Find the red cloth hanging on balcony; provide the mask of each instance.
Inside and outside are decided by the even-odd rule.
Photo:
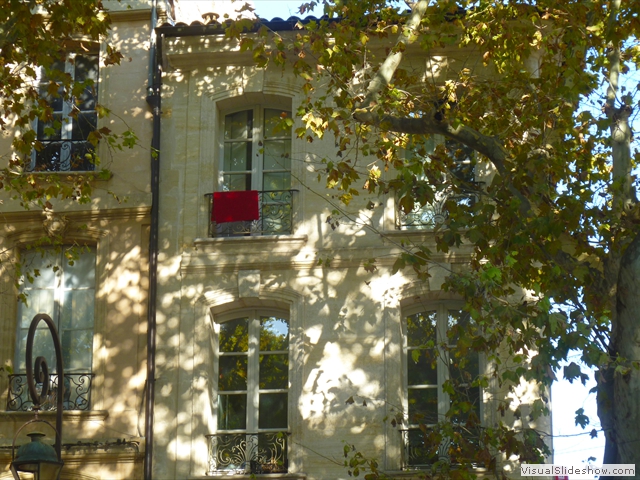
[[[213,192],[213,201],[212,216],[211,220],[217,223],[224,223],[242,221],[251,221],[259,219],[259,200],[258,191],[253,190],[249,191],[240,191],[218,192]]]

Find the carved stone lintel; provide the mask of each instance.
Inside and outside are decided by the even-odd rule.
[[[51,211],[45,211],[44,214],[46,218],[43,222],[43,226],[46,232],[50,237],[59,236],[64,236],[69,226],[69,221],[67,217],[63,215],[56,214]]]

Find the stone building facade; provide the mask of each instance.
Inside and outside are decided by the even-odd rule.
[[[110,40],[125,55],[121,66],[104,66],[105,46],[85,43],[80,51],[67,51],[67,61],[60,68],[78,77],[92,78],[96,85],[82,98],[81,121],[96,122],[95,102],[109,106],[114,114],[97,124],[119,133],[131,128],[139,136],[139,146],[122,151],[110,150],[104,142],[97,147],[102,166],[110,170],[111,178],[93,181],[94,194],[89,204],[51,200],[52,208],[44,212],[34,206],[27,210],[3,191],[0,202],[0,368],[0,478],[12,478],[9,468],[14,437],[23,424],[33,418],[26,386],[25,363],[25,330],[36,313],[47,313],[54,320],[61,338],[65,370],[63,437],[63,479],[142,479],[145,447],[145,395],[147,352],[146,343],[149,279],[150,167],[151,115],[145,99],[147,95],[151,2],[143,1],[123,3],[108,1],[113,23]],[[62,132],[47,136],[40,125],[36,126],[45,148],[30,158],[35,181],[46,182],[50,176],[71,183],[78,176],[94,174],[94,166],[81,162],[90,147],[74,122],[65,122],[68,106],[61,102],[60,107],[53,107],[63,118]],[[55,363],[50,342],[38,333],[33,353],[46,355],[50,369]],[[57,376],[54,371],[52,401],[39,416],[53,424]],[[29,247],[44,238],[60,238],[61,250],[45,246],[40,253]],[[2,163],[9,157],[12,131],[0,137]],[[23,281],[16,287],[18,261],[26,274],[34,275],[34,282]],[[44,424],[35,424],[35,428],[53,439],[55,433]],[[73,245],[79,256],[71,266],[66,256]],[[18,445],[27,442],[26,427],[15,441]],[[17,301],[20,293],[27,295],[27,304]]]
[[[99,70],[100,94],[106,104],[138,132],[140,147],[126,152],[103,152],[113,177],[96,183],[96,197],[90,205],[57,204],[48,217],[3,199],[0,241],[3,247],[0,361],[19,374],[21,308],[11,272],[16,258],[24,258],[26,245],[46,233],[47,225],[63,225],[68,242],[86,245],[95,294],[91,347],[85,347],[85,371],[91,375],[90,401],[81,399],[65,413],[65,478],[127,479],[250,478],[347,479],[343,446],[352,446],[400,478],[410,478],[434,460],[425,455],[410,415],[421,408],[434,423],[443,419],[450,400],[439,386],[451,374],[442,361],[434,367],[414,362],[411,352],[428,340],[443,340],[448,324],[466,321],[461,300],[440,289],[447,275],[465,268],[471,252],[465,247],[433,257],[427,282],[405,272],[391,273],[393,261],[407,242],[436,248],[433,227],[444,212],[438,204],[400,215],[393,198],[360,196],[337,216],[334,194],[317,181],[320,158],[334,155],[334,139],[305,142],[292,133],[304,123],[294,113],[304,97],[301,81],[287,67],[256,68],[250,55],[224,37],[213,2],[136,2],[130,10],[113,2],[113,38],[127,60],[122,66]],[[492,383],[488,388],[468,388],[476,412],[485,426],[498,423],[497,402],[507,394]],[[6,447],[29,414],[8,408],[0,414],[0,443]],[[0,375],[0,402],[11,403],[13,376]],[[157,20],[157,57],[148,58],[152,9]],[[524,383],[517,391],[522,410],[539,394]],[[484,358],[477,357],[466,367],[473,376],[493,368]],[[461,53],[451,49],[428,61],[451,64]],[[481,182],[492,173],[474,163],[468,173]],[[286,35],[292,24],[276,19],[267,24]],[[273,128],[283,117],[294,120],[291,129]],[[148,71],[155,59],[162,68],[161,80]],[[379,259],[374,273],[364,266],[369,258]],[[507,461],[499,467],[509,476],[517,476]],[[11,455],[3,447],[0,460],[6,466]],[[548,421],[537,426],[548,431]]]

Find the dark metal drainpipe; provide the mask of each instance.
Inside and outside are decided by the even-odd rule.
[[[149,290],[147,324],[147,375],[145,403],[145,441],[144,480],[152,480],[153,466],[153,436],[155,381],[156,341],[157,270],[158,256],[159,208],[159,175],[160,147],[161,81],[161,75],[157,53],[156,37],[157,17],[157,0],[153,0],[151,12],[150,39],[148,86],[146,101],[152,110],[153,118],[153,126],[150,163],[151,171],[151,190],[152,196],[149,249]]]

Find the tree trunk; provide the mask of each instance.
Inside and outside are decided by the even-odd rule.
[[[636,478],[640,478],[640,370],[632,366],[625,374],[618,372],[613,374],[613,401],[609,412],[613,418],[612,431],[607,432],[607,448],[615,453],[615,461],[609,459],[609,463],[636,464]],[[618,283],[616,327],[612,341],[613,350],[619,357],[627,362],[638,362],[640,358],[640,235],[638,235],[626,250],[622,258]]]

